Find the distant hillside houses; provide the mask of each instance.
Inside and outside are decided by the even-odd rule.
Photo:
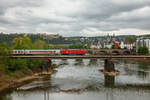
[[[115,48],[119,47],[117,48],[124,49],[128,49],[132,50],[135,46],[135,41],[134,43],[130,43],[127,37],[120,37],[116,36],[113,34],[112,36],[108,34],[107,36],[99,39],[95,38],[97,39],[93,39],[93,41],[91,43],[91,48],[98,48],[96,49],[104,48],[111,49],[115,47]]]

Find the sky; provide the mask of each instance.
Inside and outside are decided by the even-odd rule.
[[[150,0],[0,0],[0,32],[11,33],[42,33],[55,34],[59,34],[63,36],[101,36],[109,34],[122,35],[137,35],[150,34]]]

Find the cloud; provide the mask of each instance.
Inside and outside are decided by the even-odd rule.
[[[38,32],[57,33],[64,36],[72,36],[81,35],[85,36],[104,35],[108,33],[125,34],[140,34],[149,33],[150,31],[150,19],[149,21],[150,13],[149,15],[150,9],[150,0],[1,0],[0,7],[0,31],[8,33],[17,32],[30,32],[34,33]]]

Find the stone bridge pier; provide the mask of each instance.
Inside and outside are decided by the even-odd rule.
[[[45,59],[44,58],[43,63],[42,67],[43,65],[43,70],[47,71],[48,72],[53,70],[52,67],[52,60],[50,59]]]
[[[115,76],[104,75],[104,83],[105,87],[109,87],[113,88],[115,85]]]
[[[115,66],[113,62],[112,62],[110,58],[108,58],[104,60],[104,71],[109,72],[114,72],[115,70]]]
[[[115,69],[115,65],[113,61],[112,62],[111,57],[107,57],[109,58],[104,59],[104,69],[103,70],[99,70],[105,75],[118,75],[120,72],[119,71]],[[49,71],[53,71],[53,66],[52,61],[49,57],[48,59],[44,59],[43,64],[43,69],[44,69],[48,72]],[[82,59],[76,59],[76,60],[77,63],[75,64],[82,65],[83,62]],[[90,60],[91,65],[92,64],[96,64],[97,60],[95,59],[91,59],[93,60]]]
[[[48,59],[49,69],[49,71],[52,71],[53,70],[52,66],[53,68],[52,60],[50,59]]]
[[[104,60],[104,69],[100,70],[104,75],[113,76],[120,74],[120,72],[119,71],[115,69],[115,65],[113,61],[112,62],[111,58],[108,58]]]

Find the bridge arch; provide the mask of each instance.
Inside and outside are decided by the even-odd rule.
[[[100,54],[108,54],[108,52],[104,50],[99,51]]]
[[[85,51],[89,54],[93,54],[94,53],[90,50]]]
[[[123,51],[124,56],[125,55],[127,55],[131,54],[131,52],[127,50],[128,51]]]
[[[121,54],[119,51],[115,50],[114,49],[111,53],[111,54],[116,55]]]

